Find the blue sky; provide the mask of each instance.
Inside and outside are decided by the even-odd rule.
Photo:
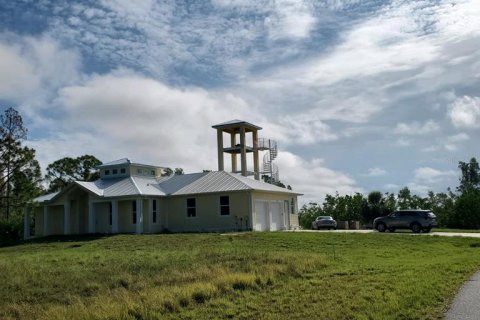
[[[135,161],[184,168],[189,172],[216,168],[216,137],[211,125],[238,118],[263,126],[261,136],[275,138],[281,147],[278,161],[281,179],[303,193],[308,200],[322,199],[326,193],[380,190],[394,192],[405,186],[422,195],[428,190],[441,191],[458,184],[457,162],[478,155],[480,115],[480,2],[473,0],[421,0],[417,1],[337,0],[302,1],[298,0],[126,1],[6,1],[0,0],[0,102],[2,107],[15,106],[21,111],[29,130],[29,145],[35,148],[43,167],[58,158],[90,153],[107,162],[125,156]]]

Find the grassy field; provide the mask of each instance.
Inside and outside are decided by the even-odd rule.
[[[122,235],[96,238],[53,238],[43,242],[34,242],[0,249],[0,319],[244,319],[439,319],[460,285],[480,268],[480,239],[421,236],[414,237],[398,234],[266,233],[231,234]]]

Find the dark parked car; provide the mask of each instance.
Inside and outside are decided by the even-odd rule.
[[[430,232],[431,228],[437,227],[437,223],[435,214],[429,210],[400,210],[392,213],[387,216],[381,217],[376,218],[373,224],[374,228],[381,232],[388,230],[393,232],[397,229],[411,229],[413,233],[418,233],[422,231],[426,232]]]
[[[337,226],[337,222],[330,216],[318,216],[315,221],[312,222],[312,229],[317,230],[324,228],[329,230],[332,229],[336,230]]]

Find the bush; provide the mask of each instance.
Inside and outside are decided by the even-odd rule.
[[[20,218],[19,220],[0,221],[0,247],[3,246],[12,244],[18,242],[23,239],[23,222]]]
[[[462,228],[480,228],[480,191],[473,189],[465,192],[459,196],[455,204],[455,210],[451,219],[451,223],[453,227]]]

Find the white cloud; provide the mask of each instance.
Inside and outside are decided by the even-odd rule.
[[[81,64],[81,59],[78,53],[74,50],[64,48],[55,40],[49,37],[42,37],[38,38],[28,37],[18,37],[14,35],[2,33],[0,37],[0,78],[0,95],[2,99],[6,99],[21,105],[30,115],[33,110],[26,110],[25,106],[41,107],[46,108],[45,103],[54,96],[56,90],[61,86],[73,83],[79,79],[79,71]]]
[[[417,183],[429,184],[433,184],[438,182],[445,178],[448,178],[456,175],[455,171],[442,171],[429,167],[420,167],[415,170],[414,175],[414,181]]]
[[[405,135],[424,135],[433,133],[438,132],[440,128],[438,124],[434,121],[433,120],[429,120],[422,124],[419,122],[415,121],[409,124],[405,123],[398,123],[395,129],[395,133]]]
[[[101,149],[114,150],[115,157],[122,155],[134,158],[141,154],[144,161],[170,166],[180,166],[188,170],[215,169],[216,134],[211,125],[236,118],[243,119],[252,119],[246,116],[253,113],[241,98],[225,93],[209,92],[199,88],[179,89],[167,86],[161,82],[126,71],[119,71],[112,74],[93,77],[82,85],[66,87],[60,90],[56,103],[63,106],[67,116],[60,130],[74,132],[78,131],[83,132],[87,131],[98,137],[97,150],[102,154]]]
[[[373,167],[375,168],[369,168],[368,171],[364,176],[373,177],[378,177],[383,176],[387,174],[387,171],[383,169],[378,167]]]
[[[450,115],[451,120],[455,127],[471,129],[480,127],[480,98],[478,97],[464,96],[456,99],[450,106],[449,117]]]
[[[268,30],[269,37],[275,40],[286,38],[300,39],[306,38],[309,34],[316,22],[316,18],[311,13],[307,4],[301,1],[295,0],[280,0],[275,2],[275,8],[272,15],[265,18],[265,25]]]
[[[411,145],[411,141],[402,137],[397,140],[397,145],[403,147],[407,147]]]
[[[276,162],[280,169],[280,180],[285,183],[291,185],[295,191],[305,193],[301,200],[305,203],[312,201],[322,202],[326,194],[333,194],[338,191],[341,194],[351,194],[355,192],[360,192],[363,190],[356,186],[356,181],[346,174],[341,172],[335,171],[326,167],[324,162],[320,159],[305,160],[299,156],[287,151],[280,151]]]
[[[267,129],[272,133],[270,137],[279,141],[287,145],[307,145],[327,141],[333,141],[338,139],[337,135],[333,133],[330,127],[319,119],[314,117],[311,118],[303,114],[288,116],[282,116],[277,119],[265,119],[263,123],[260,123],[262,127]]]
[[[460,133],[455,135],[449,136],[447,138],[444,146],[446,150],[451,151],[456,151],[458,148],[458,144],[463,142],[469,140],[470,136],[465,133]]]

